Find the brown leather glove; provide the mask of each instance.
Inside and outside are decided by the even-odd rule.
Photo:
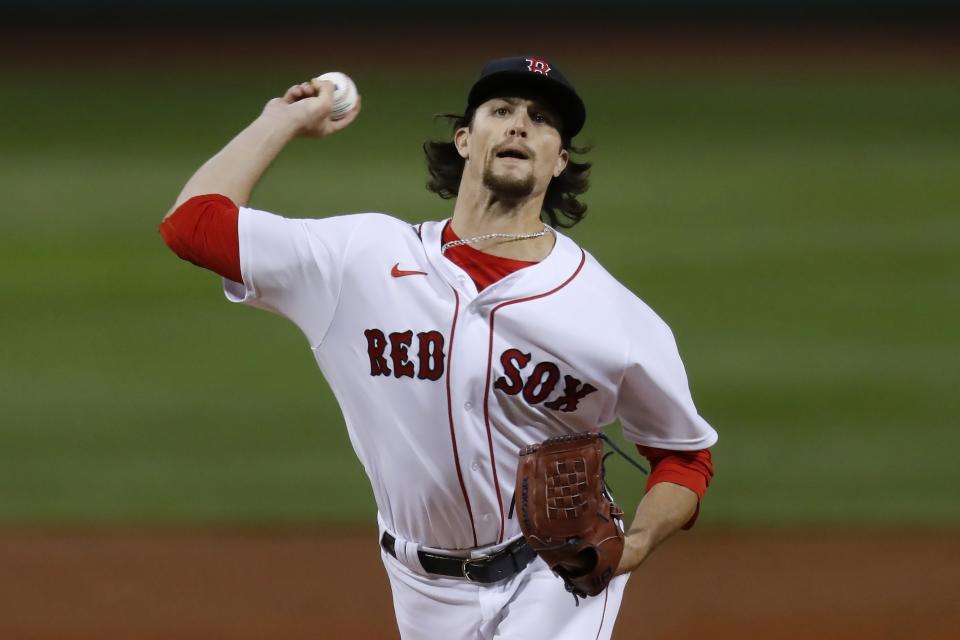
[[[528,543],[565,582],[567,590],[581,597],[601,594],[614,575],[623,551],[624,537],[619,522],[624,512],[610,499],[603,477],[603,443],[598,433],[588,432],[551,438],[542,443],[524,447],[520,452],[515,499],[519,524]]]

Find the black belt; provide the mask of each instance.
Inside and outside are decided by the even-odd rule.
[[[490,555],[478,558],[463,558],[436,554],[418,549],[418,556],[423,569],[429,573],[439,575],[465,578],[476,583],[492,583],[511,578],[525,568],[536,556],[535,551],[527,544],[525,539],[521,537],[504,548]],[[384,532],[380,544],[386,552],[395,557],[395,537],[388,532]]]

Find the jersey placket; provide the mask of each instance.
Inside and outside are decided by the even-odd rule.
[[[456,325],[455,352],[450,362],[450,403],[459,451],[464,483],[471,504],[478,545],[482,546],[498,542],[502,501],[499,490],[500,479],[496,477],[495,462],[484,414],[484,395],[486,378],[488,323],[476,298],[476,290],[469,281],[456,288],[461,304]]]

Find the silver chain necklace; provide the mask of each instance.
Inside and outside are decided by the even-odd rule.
[[[477,243],[489,239],[500,238],[510,242],[536,238],[544,236],[550,228],[545,225],[541,231],[524,234],[490,233],[464,239],[460,239],[448,242],[441,246],[441,254],[443,254],[449,249],[454,247]]]

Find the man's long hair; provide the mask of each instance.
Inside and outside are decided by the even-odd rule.
[[[571,157],[565,169],[559,176],[552,179],[545,194],[541,215],[546,215],[548,223],[554,227],[569,228],[581,221],[586,214],[587,205],[576,198],[588,190],[591,162],[576,163]],[[423,146],[430,176],[426,188],[446,199],[455,197],[458,192],[465,164],[452,141],[426,141]],[[453,124],[453,131],[471,126],[475,110],[468,110],[464,115],[442,114],[438,116],[450,120]],[[573,147],[571,138],[562,134],[562,148],[570,153],[585,154],[590,148]]]

